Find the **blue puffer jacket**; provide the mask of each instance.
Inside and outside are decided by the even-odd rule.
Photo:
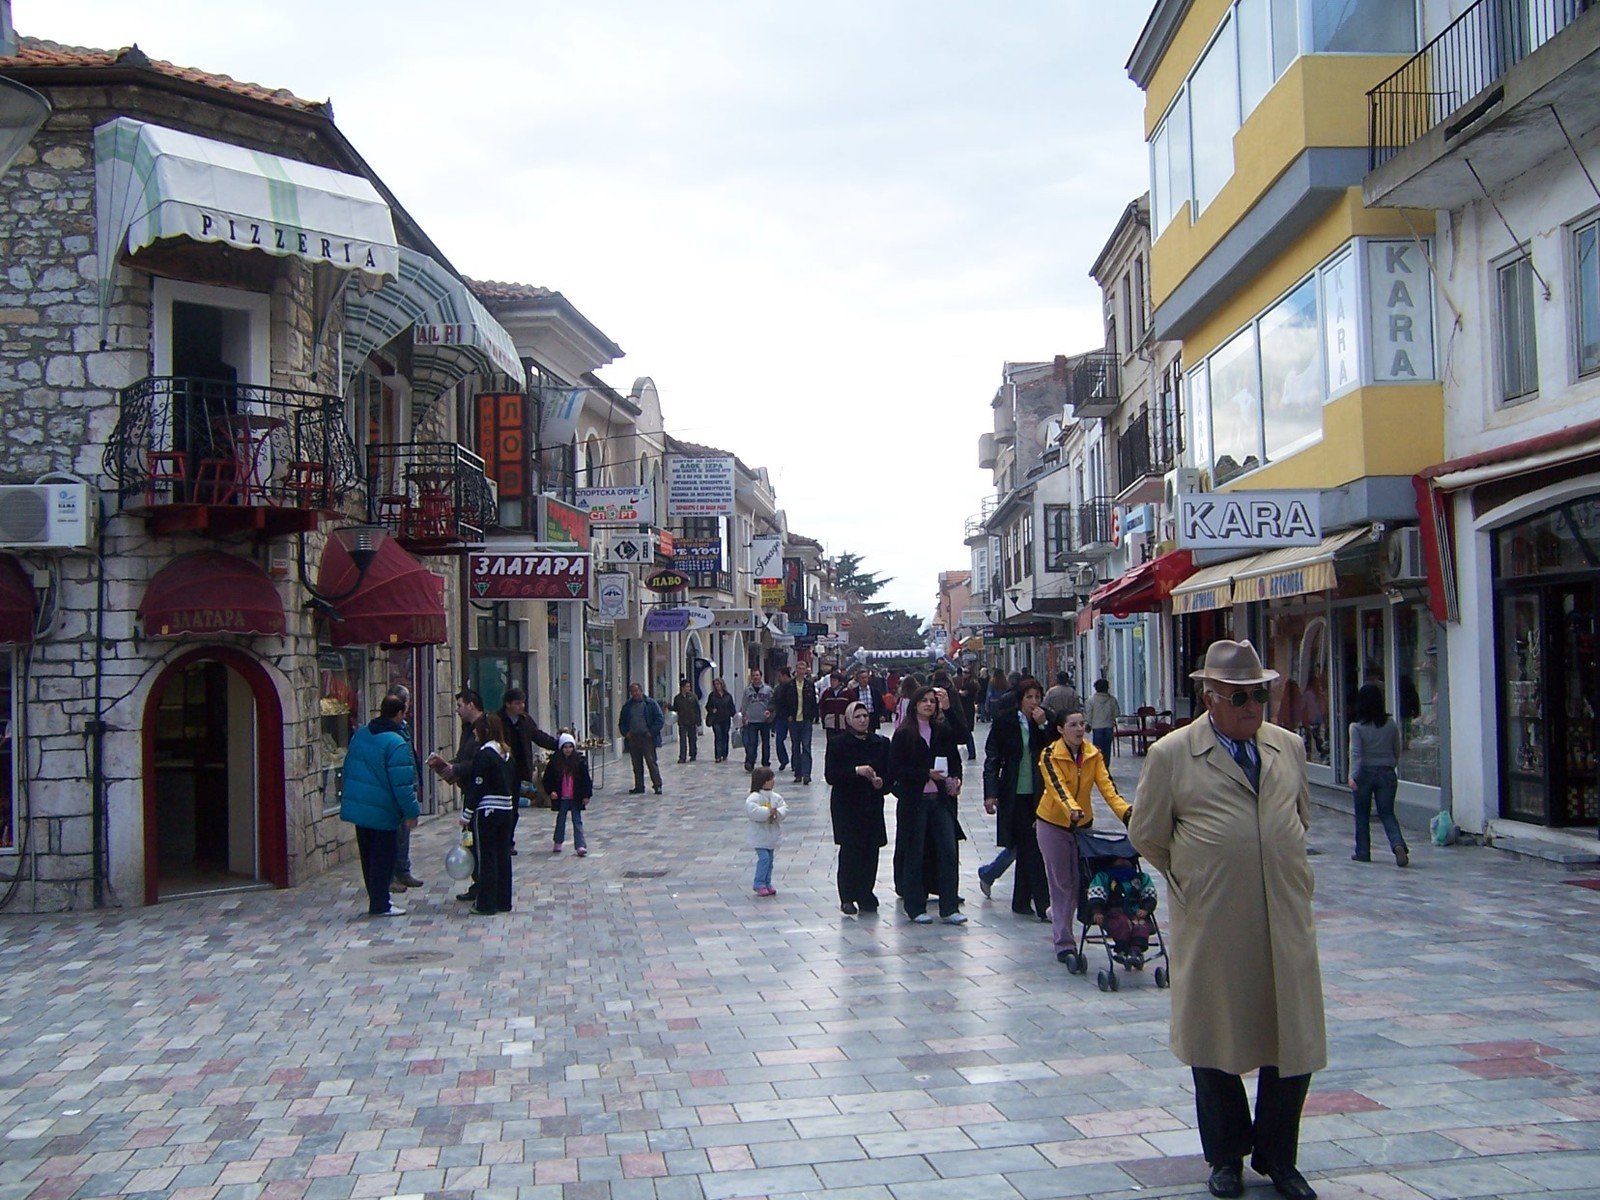
[[[418,818],[417,783],[413,753],[398,723],[379,718],[372,721],[351,738],[345,761],[340,811],[341,819],[365,828],[395,831],[404,821]]]

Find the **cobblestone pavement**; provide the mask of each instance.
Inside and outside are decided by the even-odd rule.
[[[470,918],[439,867],[455,822],[438,818],[417,833],[416,865],[429,886],[405,895],[406,918],[368,920],[354,864],[292,891],[235,893],[122,912],[0,919],[0,1198],[509,1196],[599,1200],[760,1197],[913,1200],[1206,1195],[1187,1074],[1165,1051],[1168,999],[1144,973],[1109,995],[1054,962],[1044,926],[1009,913],[1009,879],[985,902],[972,871],[994,839],[972,783],[964,795],[968,927],[839,915],[819,744],[817,785],[780,784],[791,806],[770,900],[750,895],[739,764],[665,765],[667,795],[631,797],[616,765],[590,812],[591,856],[549,855],[547,812],[524,813],[514,915]],[[1600,892],[1565,885],[1553,869],[1483,849],[1416,847],[1412,869],[1349,862],[1348,818],[1326,812],[1313,836],[1332,1066],[1315,1078],[1303,1132],[1302,1168],[1324,1198],[1600,1197]],[[1272,1197],[1270,1184],[1252,1177],[1248,1196]]]

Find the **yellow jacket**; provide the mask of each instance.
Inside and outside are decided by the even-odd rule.
[[[1039,771],[1045,785],[1037,810],[1038,818],[1065,829],[1076,830],[1089,828],[1094,823],[1090,787],[1097,787],[1117,818],[1126,823],[1132,807],[1118,793],[1100,751],[1086,739],[1080,749],[1081,761],[1075,761],[1072,752],[1063,740],[1057,740],[1039,756]]]

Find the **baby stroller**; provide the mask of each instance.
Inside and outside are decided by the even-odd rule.
[[[1157,962],[1153,974],[1156,986],[1163,989],[1169,987],[1169,977],[1164,961],[1167,957],[1161,933],[1154,914],[1149,917],[1151,928],[1148,947],[1142,953],[1126,952],[1117,948],[1109,934],[1089,921],[1088,894],[1090,881],[1097,872],[1110,866],[1114,859],[1122,858],[1132,861],[1137,869],[1139,860],[1131,841],[1123,834],[1109,836],[1081,830],[1076,836],[1079,865],[1079,880],[1077,900],[1077,918],[1081,926],[1077,951],[1066,951],[1065,964],[1071,974],[1086,974],[1088,968],[1085,947],[1092,944],[1102,946],[1107,956],[1107,969],[1097,972],[1097,984],[1102,993],[1119,991],[1117,968],[1119,964],[1125,971],[1142,970],[1148,963]]]

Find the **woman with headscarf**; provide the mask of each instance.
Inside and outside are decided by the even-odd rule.
[[[878,874],[880,848],[887,843],[884,809],[889,773],[889,741],[871,730],[872,714],[867,705],[855,700],[844,709],[845,728],[828,739],[823,775],[832,789],[830,803],[834,840],[839,847],[837,881],[841,911],[847,915],[876,913],[880,905],[873,888]]]
[[[957,842],[964,837],[959,824],[956,798],[962,785],[960,744],[940,714],[936,689],[922,686],[911,695],[905,717],[890,743],[889,786],[897,798],[897,833],[894,858],[896,886],[908,916],[917,924],[932,923],[926,909],[931,892],[939,895],[940,920],[953,926],[967,923],[960,910]]]

